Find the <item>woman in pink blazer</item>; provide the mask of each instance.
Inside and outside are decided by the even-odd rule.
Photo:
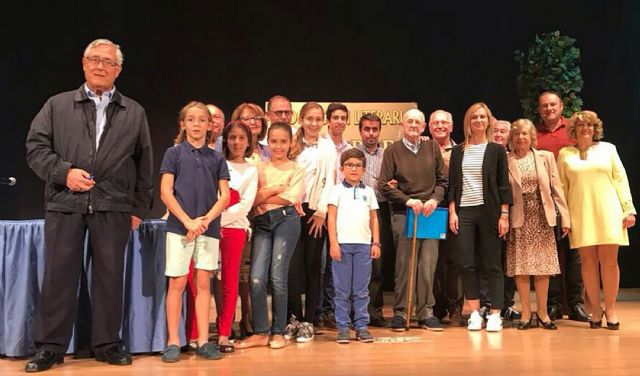
[[[535,149],[537,141],[536,131],[532,122],[526,119],[518,119],[512,125],[509,142],[511,152],[507,157],[510,183],[513,196],[513,204],[510,209],[511,229],[508,234],[507,244],[506,271],[507,276],[514,276],[519,293],[522,307],[522,317],[516,328],[524,330],[532,327],[530,300],[530,275],[534,276],[539,321],[544,329],[556,330],[557,328],[550,319],[546,310],[549,275],[560,274],[554,230],[558,213],[561,217],[562,237],[566,236],[570,227],[569,214],[553,153]]]

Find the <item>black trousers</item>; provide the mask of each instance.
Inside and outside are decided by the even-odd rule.
[[[322,288],[321,273],[323,246],[326,236],[326,229],[322,228],[322,234],[318,239],[308,234],[310,226],[307,222],[311,217],[315,211],[308,208],[308,203],[304,203],[303,208],[305,215],[300,218],[301,224],[301,233],[294,253],[290,262],[289,273],[288,310],[290,314],[294,314],[298,318],[308,322],[312,323],[316,315],[316,310],[321,297]],[[305,294],[305,307],[303,316],[302,307],[301,292]]]
[[[503,309],[504,281],[502,267],[502,259],[501,240],[498,236],[497,222],[492,224],[487,220],[489,216],[484,205],[460,208],[458,213],[459,223],[459,231],[455,239],[456,248],[460,264],[461,276],[465,297],[469,300],[475,300],[480,298],[478,287],[478,273],[485,274],[487,279],[488,297],[493,309]]]
[[[581,262],[578,250],[571,250],[569,245],[568,236],[557,242],[561,271],[560,275],[551,276],[550,280],[548,296],[548,307],[565,305],[566,309],[572,309],[577,306],[584,304],[583,292],[584,288],[581,273]],[[565,301],[565,293],[566,295],[566,304]]]
[[[453,234],[449,231],[445,240],[440,240],[438,249],[439,253],[438,261],[435,274],[434,287],[434,295],[436,302],[434,309],[434,315],[440,319],[444,318],[448,314],[453,314],[456,310],[461,311],[463,302],[462,282],[461,282],[459,261],[457,261],[453,238]]]
[[[383,264],[388,263],[395,249],[393,242],[393,236],[391,224],[391,217],[390,206],[387,201],[381,201],[377,212],[379,224],[379,232],[381,247],[380,246],[381,253],[380,258],[372,260],[372,269],[369,287],[370,301],[368,307],[370,318],[382,318],[383,314],[382,310],[384,305],[383,296],[383,285],[384,281],[383,274]]]
[[[47,211],[45,215],[45,268],[36,317],[34,338],[38,349],[51,351],[57,353],[65,353],[68,347],[76,314],[78,302],[78,286],[83,263],[85,237],[88,229],[92,255],[93,268],[91,275],[92,327],[91,331],[92,345],[96,352],[101,352],[122,342],[119,336],[123,313],[123,271],[125,247],[129,237],[131,221],[129,213],[107,212],[99,212],[91,214],[68,213]]]
[[[503,308],[507,308],[512,307],[515,303],[514,297],[515,297],[516,286],[514,277],[509,277],[505,275],[504,278],[504,302]],[[503,272],[506,268],[506,241],[501,241],[502,260]]]

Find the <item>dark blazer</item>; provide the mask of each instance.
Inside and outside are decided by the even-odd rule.
[[[483,193],[484,203],[487,210],[488,220],[492,221],[497,224],[500,214],[502,204],[512,205],[513,201],[511,188],[509,182],[508,167],[506,151],[503,146],[490,141],[487,145],[484,156],[482,169],[483,175]],[[458,212],[462,193],[462,163],[464,152],[464,143],[454,146],[451,155],[449,170],[449,185],[448,202],[454,201],[456,209]]]

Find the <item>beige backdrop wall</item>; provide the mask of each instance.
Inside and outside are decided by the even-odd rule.
[[[349,114],[348,123],[345,130],[344,137],[345,140],[355,146],[362,142],[358,130],[358,122],[361,116],[367,113],[374,113],[380,117],[382,121],[381,134],[380,139],[385,147],[389,144],[400,139],[402,133],[400,128],[403,114],[410,109],[414,109],[418,108],[416,102],[404,102],[392,103],[384,102],[356,103],[340,102],[347,106]],[[305,102],[292,102],[292,109],[294,113],[292,119],[292,123],[294,127],[299,127],[298,120],[299,111]],[[317,102],[322,106],[325,111],[331,102]],[[326,133],[326,119],[325,124],[321,133]]]

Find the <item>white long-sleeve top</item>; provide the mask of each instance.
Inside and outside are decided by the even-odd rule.
[[[239,163],[227,161],[228,170],[231,178],[229,184],[231,188],[239,192],[240,197],[240,201],[224,210],[221,216],[221,226],[225,228],[236,228],[250,230],[250,224],[247,216],[253,205],[257,193],[258,175],[257,167],[249,163]]]

